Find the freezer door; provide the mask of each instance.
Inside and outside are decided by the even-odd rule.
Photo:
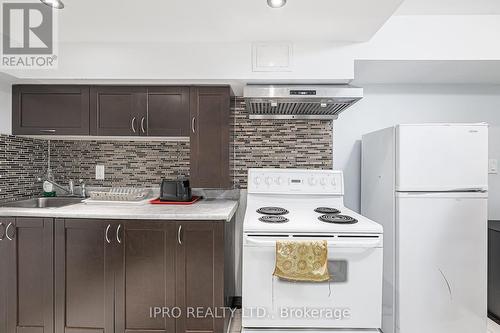
[[[397,275],[396,292],[397,298],[396,333],[459,333],[486,332],[487,326],[487,197],[472,194],[462,199],[457,195],[435,195],[423,194],[419,195],[398,196],[396,201],[397,207]]]
[[[486,124],[458,124],[454,125],[431,124],[427,125],[399,125],[396,130],[396,191],[447,191],[477,189],[487,189],[488,183],[488,128]]]

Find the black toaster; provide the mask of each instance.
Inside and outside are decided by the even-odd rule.
[[[187,202],[192,200],[192,196],[189,179],[184,179],[182,180],[177,180],[173,181],[169,180],[162,180],[160,192],[160,201],[168,201]]]

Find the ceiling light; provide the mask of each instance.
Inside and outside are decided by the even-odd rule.
[[[48,6],[58,9],[63,9],[64,7],[64,3],[60,0],[39,0],[43,3]]]
[[[287,0],[267,0],[268,6],[272,8],[279,8],[283,7],[286,3]]]

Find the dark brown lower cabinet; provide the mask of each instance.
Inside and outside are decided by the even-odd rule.
[[[6,280],[6,270],[2,268],[0,271],[0,332],[7,332],[6,301],[6,293],[7,289]],[[0,263],[6,263],[8,259],[7,252],[7,241],[5,236],[6,224],[8,219],[4,219],[0,218]]]
[[[4,258],[2,270],[3,298],[4,313],[2,323],[2,332],[15,333],[42,333],[53,332],[54,325],[53,316],[54,312],[53,263],[53,220],[40,218],[9,218],[0,220],[3,225],[2,250]]]
[[[161,221],[24,218],[0,218],[0,258],[6,269],[0,269],[0,333],[218,333],[224,333],[230,317],[221,318],[228,301],[228,295],[232,295],[232,280],[234,273],[228,272],[233,252],[226,244],[232,245],[232,224],[221,221],[191,221],[187,222]],[[161,309],[161,314],[155,314],[154,308]]]
[[[171,333],[175,332],[175,318],[158,314],[155,315],[154,308],[162,309],[173,309],[175,305],[175,262],[176,236],[175,223],[165,223],[158,221],[120,221],[118,227],[115,242],[117,242],[115,284],[115,333]]]
[[[114,333],[114,278],[113,253],[115,246],[112,242],[112,235],[116,230],[116,225],[102,220],[64,219],[55,221],[55,333]]]
[[[176,256],[176,274],[177,278],[176,295],[176,303],[182,310],[183,315],[177,322],[177,333],[198,332],[224,332],[224,318],[215,318],[217,314],[221,314],[224,306],[224,226],[223,222],[191,222],[177,223],[178,233]],[[202,310],[199,316],[198,309]]]

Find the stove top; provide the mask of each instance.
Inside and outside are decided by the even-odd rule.
[[[373,221],[345,207],[343,203],[343,172],[330,170],[267,169],[249,169],[248,183],[247,206],[242,230],[246,233],[301,233],[314,234],[337,233],[355,234],[360,233],[381,234],[383,231],[381,226]]]
[[[350,216],[343,215],[337,214],[327,214],[319,217],[318,219],[323,222],[329,223],[342,224],[354,224],[358,222],[359,221]]]
[[[316,212],[322,214],[340,214],[341,212],[341,211],[335,208],[329,207],[319,207],[313,210]]]
[[[266,215],[259,218],[259,221],[266,223],[286,223],[290,221],[286,218],[282,216],[276,215]]]
[[[266,215],[284,215],[289,213],[289,211],[283,208],[279,207],[262,207],[258,209],[257,208],[257,213],[263,214]]]
[[[244,222],[244,232],[281,233],[292,233],[296,232],[309,233],[382,233],[382,227],[378,224],[343,206],[341,198],[337,198],[326,196],[310,196],[305,197],[297,196],[288,196],[280,197],[276,195],[265,196],[249,194],[247,200],[247,207]],[[288,213],[281,215],[268,215],[262,214],[259,208],[267,207],[272,202],[272,207],[281,208]],[[319,207],[326,207],[331,208],[327,212],[338,211],[343,214],[324,214],[314,211]],[[319,218],[323,216],[329,216],[327,222],[322,222]],[[334,221],[334,216],[345,216]],[[353,220],[346,219],[345,215],[353,219]],[[355,219],[357,223],[353,222]]]

